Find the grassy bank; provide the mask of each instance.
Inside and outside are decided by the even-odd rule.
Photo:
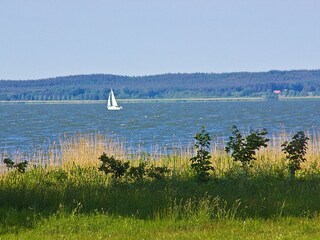
[[[124,143],[113,140],[103,135],[78,135],[60,140],[59,146],[53,146],[48,152],[28,157],[30,164],[25,174],[14,170],[5,170],[0,176],[0,239],[60,239],[93,239],[100,238],[123,239],[152,238],[165,239],[169,238],[176,239],[216,238],[221,239],[258,239],[267,238],[289,239],[301,237],[314,240],[320,233],[318,225],[320,208],[320,168],[318,164],[320,152],[317,134],[308,142],[307,160],[294,178],[290,177],[285,159],[279,144],[288,139],[289,135],[280,135],[272,138],[268,147],[257,152],[257,159],[249,170],[245,171],[222,150],[223,142],[213,142],[211,152],[214,169],[208,182],[199,183],[194,176],[189,160],[195,153],[193,148],[178,149],[170,153],[161,152],[132,154],[126,148]],[[144,162],[158,166],[165,166],[170,170],[161,180],[148,177],[142,180],[135,180],[130,178],[114,179],[97,169],[101,163],[98,159],[102,152],[122,160],[129,160],[132,167]],[[18,155],[11,158],[18,161],[22,157]]]
[[[207,183],[198,183],[194,178],[186,176],[172,176],[162,180],[124,181],[117,181],[110,178],[93,168],[86,168],[74,167],[68,171],[58,170],[35,169],[24,174],[12,173],[2,176],[0,188],[1,194],[0,206],[4,209],[31,209],[45,213],[54,213],[61,208],[71,213],[76,207],[81,212],[88,213],[96,211],[104,211],[111,214],[126,216],[132,216],[143,219],[152,219],[158,217],[167,217],[182,218],[193,215],[202,214],[214,218],[245,218],[249,217],[270,218],[281,216],[293,217],[310,216],[316,215],[320,208],[318,203],[320,198],[320,177],[315,174],[309,174],[296,179],[290,179],[280,173],[264,173],[244,175],[241,171],[227,173],[226,177],[214,178]]]
[[[295,179],[291,179],[280,171],[244,174],[240,171],[227,171],[224,177],[213,178],[207,183],[198,183],[192,176],[184,175],[172,175],[161,181],[154,180],[134,181],[116,181],[103,174],[92,167],[73,167],[68,170],[38,168],[31,170],[24,174],[13,172],[7,173],[1,176],[0,185],[0,238],[5,239],[18,237],[24,239],[31,239],[81,238],[85,239],[90,233],[91,239],[112,236],[111,239],[128,239],[156,237],[162,239],[170,237],[174,239],[197,238],[226,238],[231,239],[248,238],[283,237],[291,238],[301,236],[309,236],[311,240],[320,233],[318,224],[319,219],[320,179],[319,174],[307,173]]]

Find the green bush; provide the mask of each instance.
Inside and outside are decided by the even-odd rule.
[[[252,161],[257,159],[255,157],[256,150],[258,150],[262,147],[267,147],[267,142],[269,142],[269,139],[265,137],[267,134],[267,129],[257,130],[251,130],[249,135],[243,136],[235,125],[231,128],[233,129],[231,138],[230,136],[225,149],[227,153],[231,153],[232,158],[236,161],[240,162],[243,168],[247,168],[248,166],[252,167]]]
[[[142,180],[146,175],[146,169],[147,163],[143,162],[141,162],[137,167],[131,166],[128,172],[128,176],[132,179],[137,180]]]
[[[9,158],[5,158],[4,161],[4,163],[8,169],[12,169],[14,165],[14,162]]]
[[[196,134],[195,139],[196,139],[195,148],[197,151],[196,156],[195,156],[190,159],[192,168],[195,172],[197,178],[199,182],[204,182],[209,180],[210,172],[208,171],[214,170],[213,166],[211,164],[210,146],[210,142],[211,138],[210,139],[209,133],[207,133],[204,126],[202,126],[202,128],[201,132]]]
[[[163,180],[165,178],[166,174],[170,172],[168,168],[166,166],[160,167],[151,166],[149,170],[148,168],[148,176],[153,179],[158,180]]]
[[[137,166],[130,166],[128,161],[124,162],[115,159],[113,156],[109,157],[104,153],[98,158],[102,163],[98,170],[103,171],[106,175],[110,174],[114,179],[126,178],[126,180],[131,179],[135,181],[139,181],[144,179],[146,177],[157,180],[161,180],[165,178],[165,177],[170,171],[166,166],[156,167],[152,165],[147,169],[147,162],[142,162]]]
[[[125,175],[126,174],[129,167],[129,162],[123,162],[119,160],[116,160],[113,156],[109,157],[104,153],[99,157],[99,159],[102,163],[100,167],[99,168],[98,167],[99,171],[103,171],[106,175],[111,174],[113,178],[117,179]]]
[[[15,168],[18,172],[23,173],[25,173],[26,169],[28,165],[28,161],[24,161],[19,163],[14,163],[14,161],[9,158],[5,158],[4,161],[4,163],[8,169],[12,169]]]
[[[25,173],[26,169],[28,165],[28,162],[26,161],[22,161],[24,162],[17,163],[13,166],[17,169],[17,171],[21,173]]]
[[[280,146],[282,146],[282,150],[286,155],[287,160],[288,158],[289,164],[288,163],[291,177],[295,178],[295,173],[296,171],[301,169],[301,163],[306,161],[305,155],[307,150],[307,141],[310,139],[304,135],[306,134],[302,131],[299,131],[293,136],[291,141],[289,142],[285,142]]]

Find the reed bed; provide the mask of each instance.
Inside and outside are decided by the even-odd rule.
[[[140,149],[131,149],[126,142],[108,134],[95,133],[91,134],[85,133],[79,133],[71,135],[64,135],[60,140],[49,145],[47,149],[39,149],[25,153],[18,151],[9,154],[7,151],[0,152],[0,162],[8,156],[16,162],[27,160],[30,166],[40,166],[61,167],[68,170],[71,166],[94,167],[98,167],[100,163],[99,158],[103,152],[109,156],[113,156],[117,159],[125,161],[130,161],[130,165],[137,165],[141,162],[149,162],[156,166],[165,166],[177,172],[182,172],[190,170],[190,158],[195,155],[195,150],[192,143],[183,146],[177,146],[173,143],[171,147],[166,147],[154,146],[147,152]],[[290,141],[292,134],[284,132],[268,136],[270,140],[267,148],[262,148],[256,152],[257,159],[254,163],[253,171],[283,169],[286,165],[285,155],[282,151],[281,144],[286,141]],[[220,137],[215,137],[211,143],[211,149],[212,163],[215,169],[216,175],[221,175],[233,168],[238,166],[224,150],[226,144],[226,140]],[[307,135],[310,139],[308,142],[308,148],[306,156],[307,161],[301,165],[305,171],[320,171],[319,158],[320,160],[320,132],[313,132],[311,135],[308,131]],[[2,163],[1,164],[0,172],[6,171]]]
[[[66,167],[74,164],[82,166],[97,166],[99,163],[98,159],[104,151],[107,155],[114,156],[120,159],[124,159],[128,157],[128,153],[126,149],[126,146],[125,142],[114,138],[112,138],[108,135],[98,134],[100,133],[92,134],[80,134],[80,133],[70,137],[66,136],[60,140],[60,148],[56,157],[59,163]]]
[[[136,165],[142,161],[149,162],[157,166],[166,166],[176,171],[181,171],[190,169],[190,158],[195,155],[195,149],[191,143],[183,147],[178,147],[174,145],[171,147],[162,148],[158,146],[151,148],[150,152],[145,152],[139,149],[136,152],[129,148],[125,142],[113,138],[108,135],[96,134],[79,134],[63,138],[60,142],[60,151],[51,152],[53,157],[61,165],[66,166],[73,164],[81,166],[95,166],[99,165],[99,157],[104,151],[108,156],[113,156],[117,159],[127,161],[129,160],[132,165]],[[270,140],[268,147],[260,149],[257,153],[257,161],[254,162],[254,169],[274,169],[285,168],[286,164],[285,156],[282,150],[281,144],[290,140],[293,134],[283,132],[269,136]],[[217,174],[221,175],[237,165],[225,151],[226,142],[224,138],[215,137],[211,143],[211,149],[212,163]],[[301,165],[304,170],[320,170],[318,162],[320,158],[320,134],[315,132],[311,134],[308,132],[307,134],[310,139],[308,142],[308,150],[306,156],[307,161]],[[60,154],[53,155],[55,152]]]

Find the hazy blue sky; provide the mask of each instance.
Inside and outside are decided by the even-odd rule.
[[[156,0],[4,0],[0,0],[0,79],[27,79],[76,74],[99,73],[106,73],[130,75],[145,75],[172,72],[219,72],[242,71],[264,71],[272,69],[320,69],[320,0]]]

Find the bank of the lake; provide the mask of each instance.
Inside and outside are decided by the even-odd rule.
[[[203,102],[210,101],[226,102],[239,101],[265,101],[265,98],[261,97],[238,97],[216,98],[206,98],[166,98],[144,99],[118,99],[118,103],[142,103],[165,102],[188,102],[197,101]],[[10,103],[14,103],[37,104],[100,104],[105,104],[107,100],[42,100],[15,100],[9,101],[1,100],[0,102],[5,104]],[[279,96],[278,100],[282,101],[299,100],[319,100],[320,96],[309,96],[287,97]]]
[[[199,183],[187,167],[175,165],[176,170],[160,180],[150,179],[135,181],[131,179],[114,180],[99,171],[97,167],[74,166],[55,168],[30,168],[25,174],[13,171],[0,175],[0,239],[94,239],[101,238],[124,239],[150,238],[165,239],[263,239],[267,238],[288,239],[317,239],[320,233],[319,222],[320,177],[319,168],[310,167],[299,173],[296,179],[291,179],[284,165],[279,163],[258,168],[254,167],[251,172],[245,174],[239,169],[232,167],[215,175],[206,183]]]

